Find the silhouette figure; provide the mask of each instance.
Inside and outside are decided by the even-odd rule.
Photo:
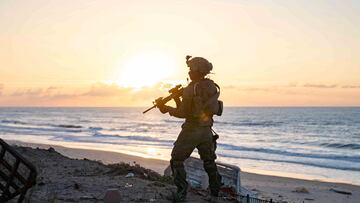
[[[176,201],[184,201],[187,193],[188,183],[186,180],[186,172],[184,168],[184,162],[191,154],[196,147],[202,160],[203,160],[203,166],[209,177],[209,185],[211,196],[218,196],[219,191],[221,184],[221,176],[219,175],[215,161],[216,157],[215,151],[216,147],[216,141],[217,137],[214,136],[212,128],[213,122],[213,115],[222,115],[222,102],[218,100],[220,93],[220,89],[218,85],[211,80],[204,77],[209,74],[213,67],[209,61],[201,57],[195,57],[187,56],[186,61],[187,65],[190,69],[188,73],[191,81],[184,89],[181,96],[183,98],[177,97],[173,98],[176,103],[176,108],[171,107],[164,104],[157,106],[162,113],[168,113],[172,116],[179,118],[185,118],[185,121],[182,125],[182,129],[176,141],[172,150],[170,164],[174,178],[174,182],[177,187],[177,191],[174,197]]]

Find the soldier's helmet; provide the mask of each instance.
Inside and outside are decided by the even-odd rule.
[[[210,73],[210,72],[213,68],[212,64],[206,59],[201,57],[196,57],[192,58],[191,56],[186,56],[186,63],[187,65],[190,69],[192,71],[198,72],[204,75],[206,75]]]

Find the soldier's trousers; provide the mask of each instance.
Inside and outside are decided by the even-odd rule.
[[[191,154],[196,147],[200,156],[204,163],[204,168],[207,173],[209,177],[209,185],[211,194],[217,196],[221,185],[221,177],[218,172],[215,162],[216,156],[215,151],[215,147],[213,139],[213,135],[210,127],[183,127],[183,128],[174,144],[174,147],[172,151],[170,163],[174,178],[174,182],[178,189],[178,194],[186,196],[188,184],[186,180],[186,172],[184,168],[184,162]]]

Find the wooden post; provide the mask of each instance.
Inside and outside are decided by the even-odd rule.
[[[247,195],[246,198],[247,196],[246,202],[249,203],[250,203],[250,198],[248,193]]]

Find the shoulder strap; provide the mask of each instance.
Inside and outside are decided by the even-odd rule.
[[[219,91],[217,92],[220,92],[220,86],[216,83],[214,81],[214,85],[217,87]]]
[[[196,89],[197,86],[199,82],[195,82],[197,83],[194,83],[193,88],[193,95],[196,96],[197,96]]]
[[[193,93],[195,97],[197,95],[196,91],[197,85],[198,85],[200,81],[196,82],[195,81],[193,88]],[[211,80],[216,87],[218,90],[217,92],[221,93],[220,92],[220,86],[216,83]],[[211,79],[203,79],[205,80],[209,80]]]

